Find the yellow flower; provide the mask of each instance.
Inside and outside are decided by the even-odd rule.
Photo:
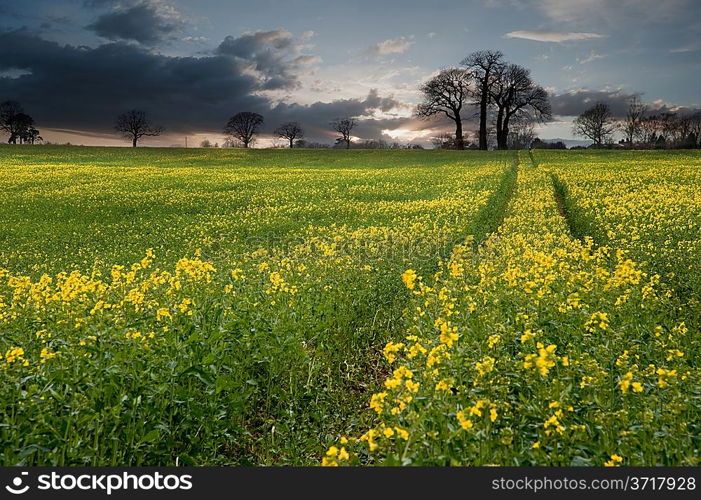
[[[491,335],[488,339],[488,346],[489,348],[493,348],[494,346],[495,345],[500,342],[501,338],[499,335]]]
[[[379,414],[381,414],[383,410],[384,405],[384,401],[387,395],[386,391],[385,392],[377,393],[372,395],[370,404],[370,408],[374,410]]]
[[[520,340],[523,343],[527,342],[535,338],[535,336],[530,329],[526,329],[522,335]]]
[[[539,342],[537,346],[539,355],[531,354],[526,355],[523,365],[525,369],[533,368],[533,367],[537,369],[541,376],[547,376],[551,368],[555,366],[555,363],[558,359],[555,353],[557,346],[553,344],[545,347]]]
[[[485,357],[481,361],[476,363],[476,368],[480,376],[483,376],[493,371],[495,363],[495,359],[491,357]]]
[[[464,430],[467,430],[473,427],[473,422],[465,416],[465,411],[461,410],[456,413],[456,416],[461,426]]]
[[[450,348],[454,342],[458,340],[457,326],[451,326],[449,322],[441,322],[439,341],[445,344]]]
[[[51,359],[57,356],[57,353],[51,351],[45,347],[43,347],[40,354],[41,359],[40,363],[45,363],[47,359]]]
[[[419,390],[420,384],[411,380],[406,380],[405,383],[406,386],[409,391],[415,393]]]
[[[623,457],[620,457],[622,456],[615,454],[610,455],[610,460],[604,463],[604,466],[609,467],[619,466],[623,461]]]
[[[407,430],[397,427],[394,428],[397,433],[397,435],[401,438],[406,441],[409,439],[409,433]]]
[[[415,283],[417,276],[414,270],[408,269],[402,273],[402,280],[406,286],[409,290],[413,290],[415,287]]]
[[[389,341],[385,346],[383,350],[383,354],[389,363],[392,364],[396,359],[396,353],[405,346],[403,343],[396,343]]]

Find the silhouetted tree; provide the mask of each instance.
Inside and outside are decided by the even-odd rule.
[[[530,76],[530,70],[515,64],[509,64],[496,69],[496,80],[493,86],[492,97],[497,107],[496,125],[497,149],[508,149],[509,124],[514,120],[533,121],[541,121],[550,117],[551,111],[547,91],[542,87],[534,83]]]
[[[33,143],[40,138],[39,133],[34,126],[34,121],[32,117],[25,113],[21,105],[16,101],[9,101],[0,102],[0,129],[9,134],[8,143],[16,144],[18,140],[20,143],[27,142]]]
[[[8,121],[10,132],[10,136],[7,143],[17,144],[18,139],[20,144],[26,142],[30,134],[30,130],[34,130],[34,121],[32,117],[24,113],[18,113],[10,117]]]
[[[239,112],[230,118],[223,132],[230,135],[236,139],[240,140],[245,149],[253,142],[255,135],[264,122],[263,118],[260,114],[252,112]]]
[[[503,55],[500,51],[494,51],[486,50],[474,52],[466,57],[461,63],[469,69],[475,81],[475,91],[476,103],[479,107],[479,128],[478,137],[479,149],[484,150],[488,150],[488,135],[487,128],[488,108],[492,98],[492,94],[494,86],[497,82],[499,70],[504,66]]]
[[[210,148],[212,147],[212,143],[208,140],[210,139],[203,139],[205,140],[201,141],[200,146],[202,148]]]
[[[625,135],[625,140],[629,147],[631,147],[635,141],[641,139],[642,133],[642,124],[643,118],[646,112],[646,107],[640,100],[638,96],[633,96],[630,101],[628,110],[624,121],[622,124],[622,130]]]
[[[118,116],[116,120],[115,127],[117,131],[122,133],[124,137],[132,141],[132,146],[136,147],[139,140],[145,136],[158,136],[163,133],[164,128],[160,126],[156,126],[152,124],[145,111],[139,110],[130,110]]]
[[[280,125],[274,132],[278,137],[283,138],[289,141],[289,147],[293,149],[295,141],[304,137],[304,133],[301,127],[298,122],[287,122]]]
[[[35,127],[30,125],[20,135],[21,142],[33,144],[43,141],[39,131]]]
[[[337,140],[337,142],[344,142],[346,145],[346,149],[350,149],[351,139],[351,131],[357,124],[356,120],[351,117],[347,117],[332,121],[330,125],[331,125],[332,129],[342,135]]]
[[[573,131],[575,135],[585,136],[593,141],[595,146],[600,147],[605,143],[610,142],[612,135],[615,129],[615,125],[611,111],[608,105],[600,102],[585,111],[574,120],[574,124]]]
[[[476,95],[473,85],[470,71],[460,68],[449,68],[440,71],[437,75],[421,85],[420,90],[423,95],[423,102],[416,107],[416,115],[423,118],[431,117],[437,114],[443,114],[454,122],[456,127],[455,138],[455,149],[464,149],[464,143],[461,112],[468,100]]]

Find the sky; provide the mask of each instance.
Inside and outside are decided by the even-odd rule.
[[[263,114],[265,122],[258,145],[273,145],[272,132],[283,121],[298,120],[310,141],[333,142],[329,121],[351,115],[360,121],[352,136],[358,138],[430,144],[430,137],[452,129],[447,121],[415,119],[413,111],[420,98],[417,87],[439,69],[459,64],[471,51],[486,49],[501,50],[508,60],[531,69],[533,79],[548,90],[553,110],[553,120],[538,127],[539,137],[573,139],[571,119],[599,100],[609,104],[616,115],[623,115],[631,96],[637,94],[655,110],[690,110],[701,107],[701,93],[698,82],[701,69],[701,0],[444,0],[420,1],[248,0],[0,0],[0,100],[15,99],[33,116],[45,140],[91,145],[130,145],[112,128],[117,114],[130,109],[142,109],[167,130],[161,137],[144,139],[144,145],[160,146],[197,144],[205,138],[220,143],[227,118],[242,110]],[[468,112],[466,129],[475,128]]]

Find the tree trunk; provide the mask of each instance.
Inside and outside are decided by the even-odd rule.
[[[462,122],[459,114],[457,112],[455,121],[456,123],[456,149],[460,150],[464,150],[464,142],[463,135]]]
[[[350,138],[347,138],[346,141],[346,149],[350,149]]]
[[[488,150],[487,135],[487,119],[488,89],[489,73],[486,72],[481,91],[482,93],[480,101],[480,113],[479,136],[479,150]]]
[[[289,146],[291,150],[294,147],[293,144],[294,139],[292,138],[290,138],[289,141]]]
[[[134,136],[132,142],[132,147],[136,148],[137,146],[137,144],[138,138]]]
[[[504,150],[508,149],[509,120],[510,118],[508,114],[504,116],[502,123],[501,133],[498,139],[498,149]]]
[[[498,110],[496,124],[497,148],[497,149],[501,149],[501,139],[503,131],[504,125],[504,110],[502,106]]]

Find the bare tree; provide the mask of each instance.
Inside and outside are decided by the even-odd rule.
[[[145,136],[159,136],[165,131],[163,127],[153,125],[145,111],[139,110],[131,110],[118,116],[115,125],[115,129],[123,134],[124,137],[130,139],[133,147],[136,147],[139,140]]]
[[[293,149],[295,140],[304,138],[304,133],[301,127],[298,122],[287,122],[280,125],[274,132],[278,137],[283,138],[289,141],[289,147]]]
[[[679,142],[683,132],[680,123],[679,117],[674,112],[664,112],[659,116],[661,132],[664,137],[666,143],[670,143],[673,144]]]
[[[479,106],[479,129],[478,136],[480,150],[488,150],[488,141],[487,122],[488,108],[492,98],[493,87],[497,82],[498,72],[505,64],[503,60],[503,54],[499,51],[493,51],[487,50],[474,52],[466,57],[461,63],[469,69],[476,83],[476,87],[475,92],[476,102]]]
[[[601,146],[605,143],[610,141],[615,128],[615,123],[610,109],[607,104],[599,102],[579,115],[574,121],[573,131],[575,135],[585,136],[593,141],[595,146]]]
[[[351,139],[351,132],[353,128],[357,125],[357,121],[351,117],[345,117],[347,118],[338,119],[331,122],[332,129],[342,135],[336,140],[341,141],[346,144],[346,149],[350,149]]]
[[[691,136],[693,139],[693,147],[697,147],[701,146],[701,112],[696,112],[689,117],[690,123],[690,128]]]
[[[510,132],[508,136],[508,149],[525,149],[530,147],[536,136],[534,129],[534,122],[530,120],[524,120],[520,119],[511,125]]]
[[[626,117],[622,125],[622,129],[625,135],[627,144],[631,147],[635,141],[641,139],[642,131],[642,121],[646,111],[646,106],[641,101],[637,95],[634,95],[630,101]]]
[[[255,135],[264,122],[263,118],[260,114],[252,112],[239,112],[230,118],[223,132],[241,141],[245,149],[248,148],[253,141]]]
[[[498,67],[496,80],[492,92],[492,98],[497,107],[496,126],[497,149],[507,149],[510,123],[516,120],[536,122],[542,121],[551,117],[551,110],[548,95],[544,88],[532,82],[529,69],[513,64]]]
[[[460,68],[449,68],[440,71],[438,75],[421,85],[420,90],[423,95],[423,102],[416,107],[416,116],[427,118],[439,114],[443,114],[454,122],[456,127],[455,138],[456,149],[464,149],[464,143],[461,112],[467,101],[476,95],[472,82],[472,76],[470,71]]]
[[[434,149],[455,149],[455,138],[452,134],[448,133],[442,133],[436,136],[435,136],[430,139]]]
[[[657,138],[657,134],[660,129],[659,120],[656,115],[651,115],[642,117],[639,125],[640,127],[641,141],[648,146],[654,144]]]

